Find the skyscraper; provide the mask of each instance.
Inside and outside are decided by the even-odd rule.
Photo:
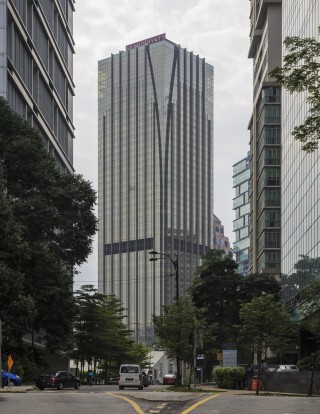
[[[73,140],[74,136],[73,115],[73,97],[74,93],[73,72],[73,65],[74,42],[72,36],[73,24],[74,0],[0,0],[0,95],[4,96],[12,108],[30,122],[34,127],[38,129],[48,150],[55,156],[58,166],[65,171],[73,171]]]
[[[299,291],[305,287],[307,283],[315,277],[319,277],[320,261],[320,156],[319,149],[312,153],[307,153],[301,150],[301,143],[294,140],[291,134],[294,128],[304,122],[308,111],[308,106],[305,93],[290,93],[284,89],[282,95],[283,99],[282,108],[283,129],[282,136],[283,147],[282,152],[283,166],[282,185],[282,271],[287,277],[283,286],[283,299],[294,304],[298,301]],[[320,5],[318,0],[283,0],[283,39],[288,36],[296,36],[301,38],[310,37],[320,41],[318,30],[320,23]],[[283,49],[283,55],[289,52]]]
[[[127,310],[129,328],[134,331],[136,340],[150,344],[153,339],[152,314],[161,314],[163,305],[170,303],[176,291],[173,262],[177,263],[180,295],[190,286],[194,270],[199,263],[199,258],[210,247],[213,188],[213,67],[203,59],[167,39],[165,33],[127,46],[125,50],[99,62],[99,224],[99,291],[108,294],[115,294]],[[150,262],[150,249],[168,256],[161,256],[162,260]]]
[[[253,110],[249,125],[250,133],[250,186],[249,190],[250,206],[249,228],[250,236],[250,249],[249,253],[250,265],[250,273],[262,272],[276,274],[280,274],[281,250],[280,229],[281,206],[280,188],[281,166],[281,89],[268,74],[275,66],[281,66],[281,0],[250,0],[250,37],[249,58],[253,58]]]
[[[233,222],[233,229],[235,233],[235,241],[233,244],[233,251],[235,255],[235,259],[238,264],[237,272],[245,275],[249,273],[249,249],[250,245],[249,230],[249,216],[250,212],[249,193],[250,165],[250,153],[248,153],[247,157],[233,165],[233,186],[235,190],[235,197],[233,200],[233,209],[235,212],[235,219]]]
[[[214,214],[213,215],[213,236],[212,249],[221,250],[222,250],[227,254],[233,257],[233,251],[231,247],[230,246],[229,238],[224,234],[224,227],[222,224],[221,220]]]

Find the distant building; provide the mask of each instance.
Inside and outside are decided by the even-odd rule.
[[[231,247],[230,246],[229,238],[228,237],[224,235],[224,227],[222,224],[220,219],[214,214],[213,215],[213,232],[212,230],[213,239],[212,248],[215,249],[220,250],[224,250],[226,254],[233,256],[233,251]]]
[[[57,164],[62,170],[73,172],[73,141],[74,137],[73,114],[73,98],[74,94],[73,71],[73,63],[74,43],[72,35],[73,25],[74,0],[0,0],[0,95],[4,97],[15,111],[29,121],[31,125],[39,130],[46,148],[56,158]]]
[[[175,269],[168,256],[175,262],[178,256],[179,292],[182,296],[192,282],[193,275],[202,255],[209,249],[212,241],[213,119],[213,67],[202,58],[174,43],[163,34],[127,46],[125,50],[99,61],[98,109],[99,163],[99,273],[98,280],[100,293],[117,295],[126,309],[128,327],[134,332],[135,339],[144,343],[153,343],[152,315],[162,313],[163,305],[171,303],[176,291]],[[167,256],[167,260],[149,261],[152,249]]]
[[[233,251],[235,255],[235,259],[238,264],[238,272],[244,275],[249,274],[249,249],[250,245],[249,228],[249,216],[250,212],[249,193],[250,165],[250,155],[248,154],[246,158],[233,165],[233,187],[235,190],[235,197],[233,200],[233,209],[235,213],[235,219],[233,222],[233,230],[235,234],[235,241],[233,244]]]
[[[250,184],[249,188],[250,210],[249,226],[250,242],[249,256],[251,273],[267,273],[279,275],[281,271],[281,138],[281,88],[269,75],[270,71],[281,64],[282,39],[281,34],[281,0],[250,0],[250,37],[249,58],[253,58],[253,107],[252,116],[249,123],[250,135]],[[295,6],[295,10],[299,9]]]

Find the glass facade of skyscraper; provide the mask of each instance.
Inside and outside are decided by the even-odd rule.
[[[74,94],[73,71],[73,63],[74,43],[72,35],[73,25],[74,0],[0,0],[0,95],[4,96],[12,108],[38,129],[48,150],[55,158],[59,167],[63,170],[73,172],[73,141],[74,137],[73,114],[73,98]]]
[[[199,57],[166,39],[164,34],[129,46],[126,51],[121,52],[99,62],[98,98],[99,106],[99,292],[117,295],[126,309],[128,326],[133,330],[138,341],[148,343],[153,341],[152,314],[161,314],[163,305],[170,303],[176,292],[174,269],[169,259],[150,262],[149,250],[154,250],[168,255],[174,260],[178,257],[180,295],[190,286],[194,270],[199,263],[199,259],[210,247],[211,233],[213,170],[213,67]]]
[[[238,272],[244,275],[248,274],[249,270],[249,249],[250,245],[249,228],[249,215],[250,211],[249,194],[250,164],[250,158],[249,155],[237,163],[233,165],[233,186],[235,190],[235,197],[233,200],[233,209],[235,212],[235,219],[233,222],[233,230],[235,234],[235,241],[233,244],[233,251],[235,255],[235,259],[238,264],[237,272]]]
[[[282,248],[283,298],[286,302],[290,302],[294,305],[297,299],[299,291],[312,279],[320,276],[320,156],[319,150],[309,154],[301,150],[301,143],[294,140],[291,133],[295,127],[303,123],[308,112],[305,93],[295,93],[291,94],[283,89],[282,96],[282,182]],[[283,39],[287,36],[297,36],[301,38],[310,37],[320,41],[318,30],[320,23],[320,4],[318,0],[283,0]],[[288,52],[284,48],[283,55]]]

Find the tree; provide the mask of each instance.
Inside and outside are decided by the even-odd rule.
[[[119,299],[112,295],[105,295],[101,294],[91,285],[83,285],[81,289],[75,292],[76,310],[76,316],[74,328],[75,344],[75,350],[74,355],[75,359],[83,365],[84,361],[95,364],[98,361],[107,361],[114,364],[118,367],[122,362],[130,363],[131,362],[144,364],[148,351],[147,347],[137,344],[129,338],[130,332],[123,322],[124,316],[124,310],[121,306]]]
[[[272,295],[268,294],[252,299],[251,302],[241,304],[240,310],[241,330],[242,335],[252,344],[254,348],[253,351],[257,353],[258,361],[261,362],[261,358],[266,359],[268,349],[275,352],[280,350],[288,341],[289,334],[291,333],[290,314],[281,301]]]
[[[301,292],[301,301],[299,307],[303,316],[303,320],[301,321],[301,325],[309,331],[313,336],[317,344],[317,348],[313,355],[313,359],[312,364],[313,368],[312,373],[308,395],[312,397],[313,390],[313,386],[315,371],[316,370],[320,343],[320,279],[318,278],[311,281]]]
[[[73,267],[84,262],[92,249],[92,240],[97,228],[97,221],[93,211],[96,200],[96,195],[90,184],[79,175],[61,172],[57,167],[55,159],[46,151],[38,131],[12,110],[4,99],[0,97],[0,156],[2,189],[0,198],[6,209],[2,218],[0,233],[10,235],[1,244],[1,263],[11,274],[15,274],[15,289],[17,293],[8,297],[8,277],[0,274],[0,302],[12,307],[17,294],[26,299],[25,319],[17,320],[19,331],[10,333],[16,337],[6,337],[4,345],[10,349],[17,341],[22,333],[37,332],[42,335],[45,345],[50,349],[70,349],[72,345],[72,325],[74,312],[72,288],[73,280]],[[11,318],[2,306],[0,316],[7,325]],[[10,227],[5,217],[10,221]]]
[[[291,93],[300,92],[306,92],[307,96],[306,100],[309,105],[308,115],[301,125],[294,127],[292,135],[303,144],[301,149],[307,152],[314,152],[318,147],[318,142],[320,138],[320,86],[319,82],[320,72],[320,63],[319,59],[320,53],[320,42],[313,38],[300,38],[295,36],[293,37],[286,37],[284,41],[284,47],[288,50],[288,54],[284,57],[282,69],[278,67],[269,73],[274,78]]]
[[[204,256],[202,265],[198,267],[191,289],[191,295],[195,306],[199,309],[204,309],[204,314],[208,324],[215,326],[216,348],[222,349],[224,343],[235,341],[237,336],[236,332],[236,328],[239,318],[238,292],[240,283],[242,276],[236,272],[237,264],[229,255],[225,255],[223,251],[215,250],[211,250]]]
[[[194,369],[194,351],[193,347],[194,333],[199,337],[204,335],[205,329],[204,331],[205,324],[200,312],[195,308],[190,297],[180,298],[180,300],[171,305],[164,306],[164,314],[159,316],[154,315],[153,319],[156,335],[159,339],[159,344],[160,348],[165,350],[169,358],[173,359],[180,358],[187,363]]]

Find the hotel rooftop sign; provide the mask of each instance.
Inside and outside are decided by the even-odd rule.
[[[126,45],[126,50],[134,49],[140,47],[140,46],[144,46],[155,43],[159,42],[166,39],[166,34],[164,33],[150,38],[139,41],[129,45]]]

